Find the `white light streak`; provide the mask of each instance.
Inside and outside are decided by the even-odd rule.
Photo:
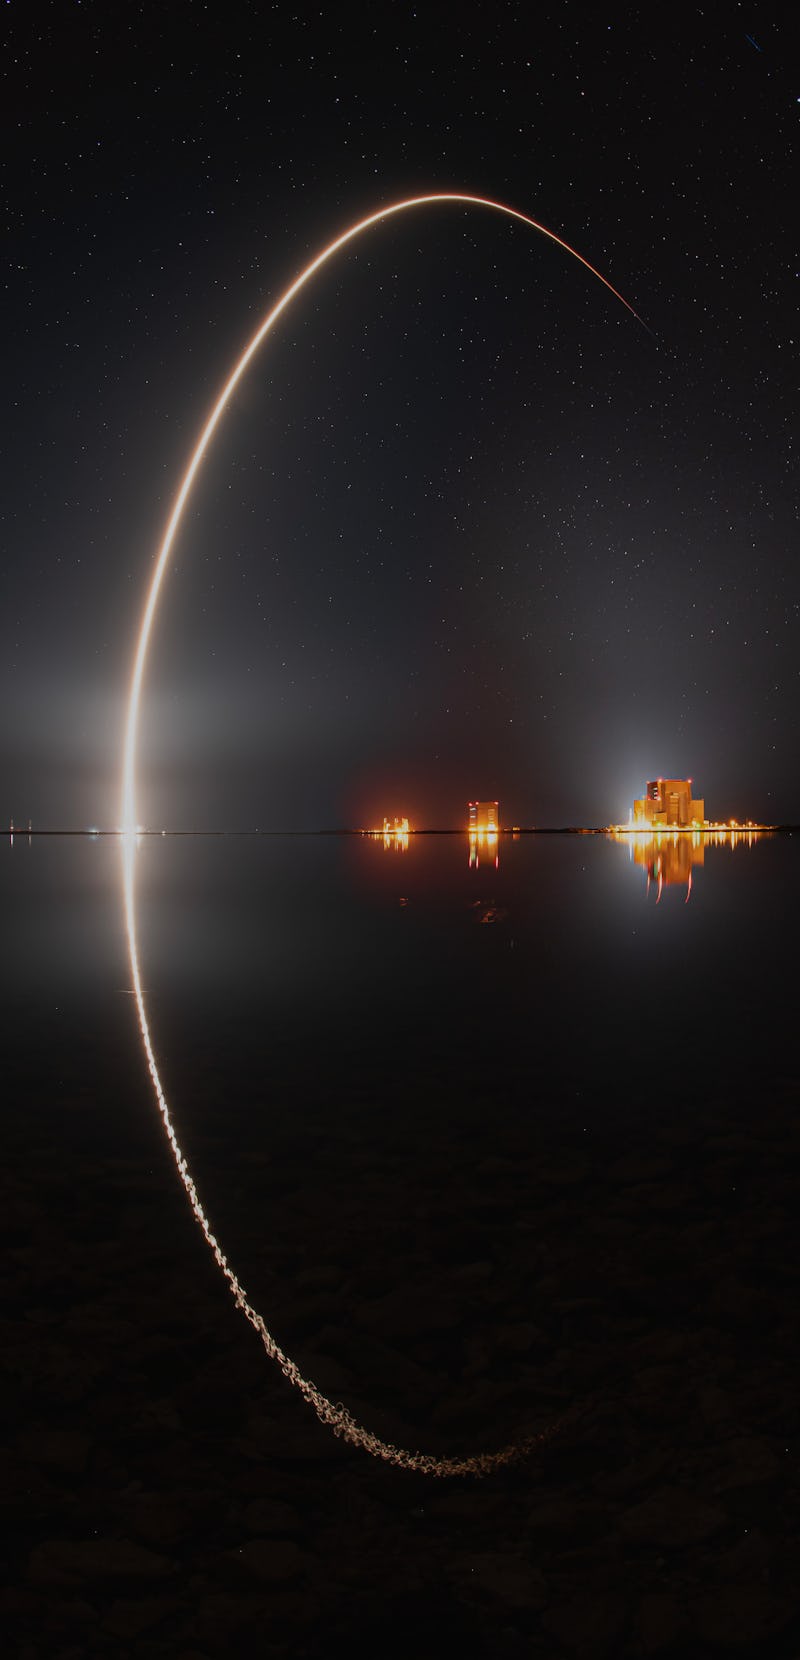
[[[179,1175],[196,1220],[241,1312],[261,1337],[266,1353],[327,1426],[348,1442],[393,1465],[434,1476],[483,1475],[520,1459],[553,1434],[558,1425],[498,1451],[456,1458],[440,1457],[393,1446],[357,1423],[343,1405],[331,1402],[282,1350],[251,1303],[211,1229],[174,1130],[151,1039],[140,972],[136,926],[135,863],[137,832],[135,773],[140,710],[146,662],[159,598],[170,555],[195,479],[231,397],[265,338],[299,293],[328,261],[359,235],[397,215],[418,208],[453,203],[493,210],[542,234],[586,268],[641,323],[637,313],[603,275],[563,239],[530,216],[493,199],[457,192],[443,192],[407,198],[381,209],[356,222],[326,246],[291,283],[262,322],[234,366],[206,420],[175,497],[150,584],[138,638],[130,687],[124,745],[122,784],[122,835],[124,908],[132,979],[144,1051],[158,1108]]]

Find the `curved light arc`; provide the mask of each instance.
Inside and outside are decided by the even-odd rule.
[[[135,860],[137,828],[135,777],[137,742],[145,667],[160,594],[172,550],[196,477],[232,395],[273,326],[315,274],[343,248],[367,230],[401,213],[427,206],[454,203],[494,210],[537,231],[576,260],[614,296],[643,327],[648,327],[625,298],[588,260],[562,238],[529,215],[491,198],[457,192],[439,192],[407,198],[378,210],[355,223],[324,247],[292,282],[266,316],[236,362],[208,416],[180,484],[157,557],[140,626],[129,693],[124,745],[122,785],[122,830],[124,909],[132,980],[142,1041],[155,1096],[179,1175],[197,1221],[239,1308],[258,1333],[267,1353],[315,1411],[319,1419],[347,1441],[396,1466],[436,1476],[482,1474],[515,1461],[551,1435],[557,1426],[498,1451],[455,1458],[442,1458],[393,1446],[356,1422],[346,1408],[329,1400],[280,1348],[262,1318],[252,1306],[211,1229],[175,1133],[150,1034],[139,963],[135,902]]]

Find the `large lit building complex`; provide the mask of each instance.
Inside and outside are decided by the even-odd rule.
[[[468,805],[468,828],[470,833],[496,834],[499,829],[499,805],[497,801],[471,801]]]
[[[702,827],[704,822],[704,799],[692,797],[692,780],[658,779],[647,783],[644,797],[633,801],[633,826],[641,828],[683,828]]]

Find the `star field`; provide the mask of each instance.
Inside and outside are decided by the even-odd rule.
[[[2,575],[3,813],[42,823],[116,823],[123,708],[139,614],[168,505],[203,416],[233,357],[290,278],[346,223],[400,196],[452,188],[501,198],[562,235],[627,298],[645,329],[579,264],[522,226],[449,204],[382,227],[340,257],[290,313],[243,385],[206,466],[178,545],[157,628],[143,717],[141,786],[149,823],[265,827],[365,824],[402,810],[419,824],[460,823],[468,796],[499,797],[509,823],[600,823],[621,817],[649,775],[693,776],[714,815],[799,820],[800,615],[797,573],[797,30],[763,7],[664,16],[636,6],[592,16],[579,6],[476,8],[455,18],[391,4],[358,25],[334,10],[187,4],[168,7],[6,6],[4,355],[7,426]]]

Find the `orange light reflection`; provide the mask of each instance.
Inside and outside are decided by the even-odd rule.
[[[497,830],[492,828],[488,829],[479,828],[468,832],[468,868],[477,870],[480,866],[483,858],[483,864],[490,862],[495,869],[499,868],[499,835]]]
[[[751,846],[769,832],[752,828],[718,829],[701,831],[661,830],[648,835],[641,830],[612,832],[613,839],[628,845],[631,861],[646,871],[648,894],[652,882],[657,883],[656,903],[660,903],[665,887],[686,886],[686,903],[692,895],[693,869],[704,866],[706,849],[726,846],[732,850],[742,846]]]

